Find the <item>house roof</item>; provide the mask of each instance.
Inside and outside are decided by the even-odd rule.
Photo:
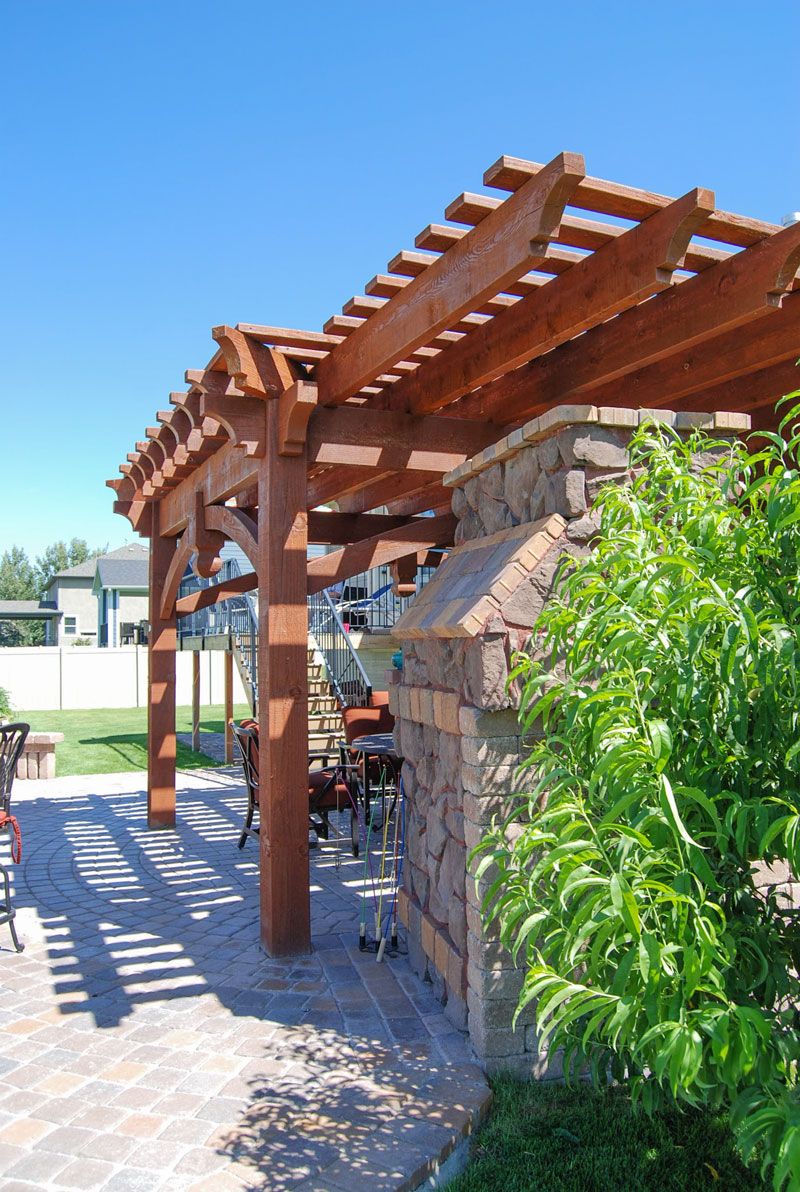
[[[99,559],[142,559],[147,560],[150,551],[146,545],[138,544],[128,544],[100,556],[94,556],[81,563],[56,573],[50,582],[63,578],[86,578],[93,581]]]
[[[38,619],[59,618],[64,614],[57,608],[54,602],[30,600],[0,600],[0,619]]]
[[[96,573],[94,585],[95,590],[103,588],[140,588],[146,591],[149,585],[149,562],[147,552],[140,551],[136,557],[103,556],[96,560]]]

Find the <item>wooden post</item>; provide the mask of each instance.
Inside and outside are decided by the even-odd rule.
[[[192,750],[199,753],[200,745],[200,693],[201,685],[200,662],[200,651],[192,651]]]
[[[166,620],[160,616],[162,591],[175,550],[174,540],[162,537],[159,531],[160,502],[152,502],[149,574],[149,602],[150,630],[148,642],[149,677],[148,684],[148,827],[173,827],[175,823],[175,775],[176,745],[175,726],[177,621],[174,614]]]
[[[225,661],[224,672],[224,703],[225,709],[224,713],[225,729],[225,764],[232,764],[234,759],[233,734],[229,723],[233,715],[233,656],[231,650],[226,650],[224,656]]]
[[[260,731],[260,829],[261,943],[269,955],[277,957],[310,952],[310,917],[308,827],[307,622],[306,585],[307,527],[306,498],[306,451],[292,457],[278,455],[278,401],[266,401],[267,451],[259,466],[258,569],[259,581],[258,716]]]

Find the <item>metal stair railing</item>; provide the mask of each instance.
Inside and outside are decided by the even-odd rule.
[[[372,686],[329,592],[324,590],[308,597],[308,617],[309,631],[323,659],[331,686],[342,706],[368,706],[372,692]]]
[[[369,706],[372,686],[351,639],[349,629],[371,632],[389,631],[412,597],[398,598],[392,594],[386,567],[352,577],[343,584],[334,596],[327,590],[308,597],[308,628],[324,663],[330,685],[342,706]],[[231,597],[178,620],[178,637],[185,638],[228,635],[244,683],[256,709],[258,693],[258,615],[256,601],[250,592]],[[220,572],[211,579],[203,579],[191,574],[181,581],[179,593],[181,597],[243,574],[236,559],[226,559]],[[418,591],[432,573],[431,568],[419,568],[417,576]]]

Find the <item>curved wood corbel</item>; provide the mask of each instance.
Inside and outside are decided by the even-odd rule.
[[[186,370],[186,380],[200,395],[200,415],[215,421],[224,428],[233,444],[242,448],[247,456],[262,458],[266,450],[266,421],[263,401],[245,395],[227,373],[211,370]]]
[[[194,428],[194,424],[188,412],[180,406],[176,406],[168,411],[160,411],[157,415],[157,419],[165,425],[169,426],[176,438],[176,443],[188,446],[189,436]]]
[[[206,525],[209,529],[216,531],[237,544],[243,551],[256,571],[258,566],[258,524],[243,510],[228,506],[215,505],[206,507],[205,511]]]
[[[155,464],[143,450],[143,443],[137,452],[129,452],[126,456],[131,467],[135,467],[141,478],[140,484],[144,484],[145,480],[149,480],[155,471]]]
[[[657,233],[663,225],[666,243],[662,250],[655,239],[654,254],[656,261],[656,281],[671,285],[673,272],[684,265],[686,254],[693,236],[716,208],[715,192],[704,188],[696,188],[650,217],[642,225],[648,229],[648,234]]]
[[[143,455],[147,455],[155,470],[160,471],[167,457],[166,449],[156,436],[160,428],[154,428],[150,427],[145,429],[148,437],[145,441],[136,444],[136,449]]]
[[[212,337],[219,344],[229,373],[242,391],[251,396],[264,399],[276,397],[291,387],[295,380],[300,378],[299,372],[288,358],[256,341],[226,324],[212,328]]]
[[[296,456],[301,454],[307,440],[308,421],[317,405],[318,389],[316,383],[298,380],[279,397],[278,416],[278,454],[286,456]]]
[[[193,426],[198,427],[202,421],[202,416],[200,413],[200,394],[193,390],[185,392],[171,392],[169,396],[170,403],[185,413],[192,423]]]
[[[125,473],[120,479],[114,479],[106,482],[108,486],[114,489],[117,497],[120,501],[129,501],[133,499],[137,490],[137,485],[129,473]]]
[[[176,602],[181,581],[190,562],[194,551],[190,538],[188,527],[178,542],[176,551],[171,560],[163,587],[160,608],[160,616],[162,620],[170,620],[174,615]]]
[[[184,441],[181,435],[181,426],[180,417],[182,416],[188,424],[188,417],[183,412],[176,409],[172,411],[158,411],[156,415],[157,420],[165,431],[171,436],[171,442],[170,447],[172,451]]]
[[[779,306],[784,295],[791,291],[800,265],[800,224],[792,224],[760,244],[773,244],[778,254],[784,253],[785,255],[777,274],[774,286],[770,292],[777,300]]]

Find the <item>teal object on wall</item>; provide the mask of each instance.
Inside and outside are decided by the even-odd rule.
[[[397,669],[402,669],[402,652],[403,651],[399,650],[392,655],[392,660],[393,666]]]

